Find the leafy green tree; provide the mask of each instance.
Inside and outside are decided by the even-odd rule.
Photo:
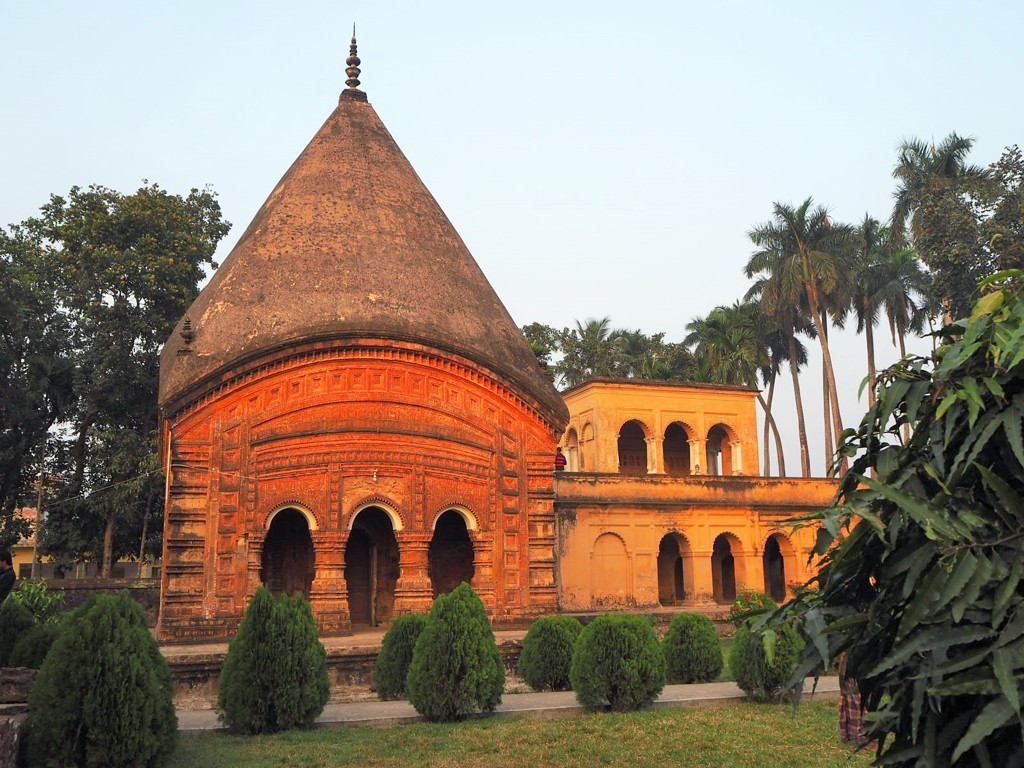
[[[170,194],[152,183],[128,196],[102,187],[72,188],[67,197],[52,196],[39,215],[13,228],[4,248],[16,273],[28,275],[17,284],[34,286],[25,298],[14,301],[29,307],[36,301],[45,315],[58,318],[59,354],[46,353],[53,386],[44,403],[35,405],[47,430],[59,417],[64,427],[63,445],[48,453],[47,475],[60,474],[62,481],[47,506],[49,517],[42,538],[43,549],[63,563],[101,554],[101,573],[108,575],[114,558],[146,551],[142,531],[149,528],[151,549],[159,550],[159,512],[162,487],[155,451],[158,439],[157,388],[160,348],[195,296],[206,266],[213,266],[214,249],[228,230],[213,192],[193,190],[185,197]],[[67,396],[65,364],[70,366],[71,398],[66,404],[56,393]],[[20,335],[33,339],[39,329],[28,328]],[[32,380],[22,376],[14,385],[24,388]],[[39,455],[40,447],[32,444],[29,455]]]
[[[563,328],[559,344],[563,357],[554,368],[564,385],[570,387],[576,386],[591,378],[614,376],[617,359],[616,339],[622,332],[611,328],[611,321],[609,317],[598,319],[589,319],[584,323],[576,322],[576,329]]]
[[[51,428],[66,417],[73,397],[71,351],[67,345],[70,327],[67,317],[60,311],[54,294],[41,279],[40,251],[19,226],[13,226],[10,233],[0,230],[0,546],[9,548],[30,532],[28,522],[14,515],[15,508],[35,500],[31,488],[33,479],[41,470],[41,458],[46,452],[47,436]]]
[[[26,728],[28,764],[35,766],[80,766],[84,768],[130,768],[163,765],[173,748],[177,737],[177,720],[173,703],[169,668],[145,622],[144,612],[126,591],[117,596],[95,595],[68,617],[41,667],[29,695],[29,713]]]
[[[834,505],[807,520],[820,525],[816,552],[825,556],[816,581],[820,591],[803,594],[781,608],[775,619],[798,615],[808,642],[794,680],[828,669],[842,652],[865,700],[867,737],[880,745],[878,764],[893,766],[942,765],[1013,765],[1024,759],[1021,737],[1021,704],[1024,690],[1024,343],[1024,271],[1001,273],[985,281],[971,315],[944,329],[934,359],[906,358],[880,375],[879,398],[841,448],[855,463],[842,479]],[[901,425],[908,420],[915,427],[908,443],[900,439]]]
[[[774,316],[776,307],[786,304],[807,308],[807,316],[821,347],[832,431],[826,419],[826,435],[838,437],[843,430],[833,363],[827,334],[828,312],[842,306],[842,302],[830,301],[830,296],[844,297],[850,294],[843,284],[850,276],[849,264],[852,250],[853,230],[849,225],[833,223],[822,205],[812,209],[813,199],[809,197],[798,207],[775,202],[773,220],[755,227],[748,235],[758,249],[749,259],[745,271],[749,278],[763,273],[767,277],[762,290],[762,302],[766,304],[766,313]],[[841,469],[846,470],[846,460],[842,459]],[[833,457],[829,455],[827,459],[830,464]]]
[[[1006,149],[998,161],[990,166],[988,177],[991,181],[977,197],[976,206],[983,221],[981,234],[983,243],[989,251],[995,267],[1000,270],[1024,267],[1024,158],[1019,147],[1015,145]]]
[[[981,242],[980,221],[972,199],[989,186],[990,178],[987,169],[967,163],[974,139],[952,133],[937,144],[911,138],[901,142],[893,175],[898,182],[890,224],[895,245],[913,245],[932,274],[937,301],[945,304],[948,320],[966,314],[977,283],[996,268]]]

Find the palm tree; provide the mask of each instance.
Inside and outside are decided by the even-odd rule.
[[[968,181],[980,181],[988,178],[988,171],[980,166],[966,164],[966,159],[974,143],[973,138],[960,136],[953,132],[937,145],[916,138],[906,139],[899,145],[897,164],[892,174],[900,183],[894,194],[894,205],[890,223],[893,241],[897,245],[905,245],[908,241],[906,236],[908,220],[910,225],[911,242],[920,239],[924,227],[922,213],[929,197],[944,189],[953,189]]]
[[[905,338],[908,332],[919,334],[923,332],[928,313],[926,302],[930,294],[930,278],[914,249],[905,248],[896,250],[888,250],[884,255],[884,279],[879,286],[877,299],[888,321],[893,345],[899,347],[901,358],[906,356]]]
[[[555,367],[555,371],[562,379],[563,384],[569,387],[576,386],[591,378],[597,377],[614,376],[616,363],[616,340],[622,332],[611,329],[609,316],[599,319],[590,318],[584,323],[576,322],[576,329],[564,329],[561,334],[560,345],[563,352],[563,358]]]
[[[813,200],[809,197],[798,207],[775,202],[773,220],[754,228],[748,236],[759,249],[750,258],[746,267],[748,278],[763,273],[767,276],[761,301],[767,302],[766,311],[773,315],[772,309],[786,303],[806,307],[822,350],[824,374],[832,424],[830,436],[828,423],[825,434],[838,440],[843,428],[831,352],[827,337],[827,314],[830,309],[830,296],[838,295],[838,289],[849,273],[849,253],[854,230],[849,225],[832,223],[824,206],[811,208]],[[843,457],[840,469],[845,472],[849,464]]]
[[[869,407],[874,406],[875,398],[876,372],[874,342],[874,327],[878,321],[879,307],[877,296],[879,284],[883,278],[881,272],[883,254],[887,246],[887,234],[877,220],[866,214],[863,221],[856,231],[857,251],[857,260],[854,266],[855,279],[852,300],[852,308],[857,320],[857,333],[864,332],[867,351],[868,381],[868,399]]]
[[[979,220],[970,197],[986,187],[992,177],[987,169],[967,163],[967,157],[973,145],[973,139],[952,133],[936,145],[918,139],[907,139],[901,143],[893,176],[900,182],[894,194],[894,204],[890,225],[892,239],[896,246],[913,245],[932,273],[935,290],[947,322],[969,311],[971,299],[978,281],[994,268],[979,241],[984,239],[979,230]]]
[[[766,322],[758,304],[751,302],[737,302],[732,305],[715,307],[705,318],[694,318],[686,327],[688,334],[682,343],[693,348],[694,358],[706,365],[713,380],[718,383],[756,387],[758,374],[775,368],[767,344]],[[757,399],[765,413],[766,430],[771,428],[775,435],[780,471],[784,475],[784,460],[780,435],[769,405],[758,391]],[[769,474],[769,465],[766,459],[765,475]]]
[[[785,352],[777,352],[779,361],[787,363],[790,371],[794,395],[798,429],[802,477],[810,477],[811,473],[806,425],[799,374],[800,369],[807,364],[807,349],[799,339],[797,334],[803,334],[814,339],[814,327],[808,322],[806,310],[795,304],[783,303],[779,305],[771,305],[764,300],[764,289],[768,278],[758,278],[746,293],[745,300],[759,299],[766,317],[769,317],[785,345]]]

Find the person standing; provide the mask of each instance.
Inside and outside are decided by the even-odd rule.
[[[0,604],[4,601],[13,589],[16,579],[16,575],[13,566],[11,554],[9,550],[4,550],[0,552]]]
[[[566,466],[567,460],[562,450],[561,446],[557,447],[554,459],[554,468],[556,472],[564,471]]]

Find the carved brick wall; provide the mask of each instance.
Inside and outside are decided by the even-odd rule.
[[[394,598],[394,613],[428,609],[432,598],[425,562],[435,519],[447,509],[457,507],[471,522],[475,585],[495,618],[536,615],[556,608],[552,461],[556,430],[510,386],[466,360],[413,345],[389,342],[374,346],[363,341],[348,348],[317,349],[260,367],[252,366],[167,418],[171,469],[165,523],[164,579],[159,633],[163,639],[196,639],[230,635],[259,583],[262,552],[270,517],[285,506],[298,509],[309,519],[316,571],[309,597],[323,632],[347,630],[349,622],[344,566],[345,547],[356,513],[371,504],[395,514],[395,532],[402,571]]]

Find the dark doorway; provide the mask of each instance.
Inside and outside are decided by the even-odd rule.
[[[763,565],[765,581],[765,592],[771,596],[778,603],[784,602],[786,598],[786,587],[784,559],[777,537],[773,535],[767,539],[763,556]]]
[[[348,593],[350,618],[353,626],[376,626],[388,621],[393,615],[396,584],[399,576],[399,554],[391,519],[384,510],[378,507],[368,507],[360,512],[355,519],[345,551],[345,576]]]
[[[646,475],[648,470],[647,459],[647,446],[643,429],[637,421],[632,420],[625,423],[620,430],[618,440],[619,472],[623,474],[638,475]]]
[[[683,563],[683,559],[678,540],[670,534],[662,538],[659,549],[658,564],[659,602],[665,606],[679,605],[685,600],[685,583]]]
[[[307,519],[301,512],[292,507],[278,512],[273,518],[264,543],[261,567],[261,582],[276,595],[301,593],[308,596],[314,575],[314,552]]]
[[[473,547],[464,518],[456,510],[447,510],[438,518],[428,552],[429,571],[434,597],[450,592],[463,582],[471,583],[474,574]]]
[[[730,603],[735,600],[736,592],[735,561],[729,539],[724,535],[719,535],[714,542],[712,556],[712,570],[715,600],[720,603]]]

